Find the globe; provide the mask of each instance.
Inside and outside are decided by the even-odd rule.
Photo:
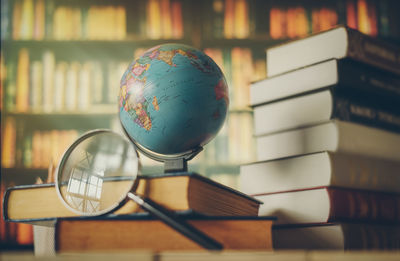
[[[130,139],[151,153],[162,155],[184,155],[189,152],[201,148],[215,137],[225,121],[229,104],[228,87],[224,76],[220,69],[213,60],[200,50],[181,44],[163,44],[145,51],[143,55],[131,63],[121,79],[119,97],[119,115],[122,126]]]

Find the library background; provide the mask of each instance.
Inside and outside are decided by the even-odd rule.
[[[249,83],[266,78],[266,56],[265,49],[271,46],[331,28],[338,24],[345,24],[372,36],[383,38],[391,42],[399,43],[400,37],[399,5],[396,1],[348,0],[330,1],[214,0],[200,1],[178,0],[118,0],[114,1],[98,0],[1,0],[1,120],[2,145],[1,150],[1,196],[8,186],[52,182],[52,177],[48,175],[57,163],[61,154],[70,143],[81,134],[89,130],[99,128],[119,129],[117,98],[120,78],[132,59],[139,56],[146,49],[162,43],[184,43],[205,51],[222,69],[229,85],[230,105],[228,119],[216,138],[193,160],[189,162],[189,169],[240,190],[238,178],[240,164],[255,161],[252,110],[249,106]],[[6,223],[1,218],[0,239],[2,247],[8,249],[31,249],[33,243],[32,226],[19,223]],[[163,171],[160,164],[142,157],[143,173],[149,175]]]

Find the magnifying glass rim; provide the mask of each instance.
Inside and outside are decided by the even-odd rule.
[[[110,213],[118,209],[124,205],[129,198],[126,196],[118,202],[112,205],[104,210],[94,213],[89,213],[77,210],[69,205],[66,201],[60,190],[59,183],[59,177],[60,167],[64,167],[66,159],[65,157],[69,156],[74,149],[85,140],[91,137],[100,133],[110,133],[120,137],[129,143],[133,148],[136,154],[138,160],[137,165],[136,172],[136,176],[132,183],[132,185],[128,191],[124,194],[128,194],[136,185],[138,181],[139,167],[140,166],[139,159],[139,155],[134,144],[132,144],[130,140],[123,136],[109,129],[96,129],[87,132],[83,134],[70,145],[65,151],[62,155],[61,159],[58,164],[55,171],[56,175],[55,176],[55,183],[57,194],[59,198],[65,207],[71,211],[77,214],[87,216],[99,216]]]

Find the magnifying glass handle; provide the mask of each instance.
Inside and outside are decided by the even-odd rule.
[[[200,245],[205,248],[209,250],[222,250],[223,246],[218,242],[208,236],[193,226],[178,217],[173,213],[151,200],[146,198],[143,198],[131,192],[128,192],[127,196],[141,206],[145,210],[157,217],[164,222],[187,237]]]

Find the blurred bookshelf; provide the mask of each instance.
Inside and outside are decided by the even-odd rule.
[[[46,181],[49,165],[56,163],[62,153],[75,138],[86,131],[98,128],[119,129],[117,101],[120,78],[130,62],[148,48],[167,42],[188,44],[203,50],[216,61],[225,74],[230,90],[230,107],[228,119],[216,138],[189,164],[189,170],[208,176],[230,186],[240,188],[237,179],[240,164],[255,160],[252,132],[252,110],[248,107],[249,83],[266,77],[265,48],[331,28],[338,24],[344,24],[368,34],[399,43],[400,35],[399,2],[391,0],[341,0],[337,1],[287,0],[211,0],[201,1],[179,0],[117,0],[113,1],[99,0],[1,0],[1,132],[2,136],[1,161],[1,179],[2,193],[7,186],[37,183],[37,176]],[[31,236],[26,227],[18,228],[19,224],[6,224],[0,219],[0,240],[2,248],[19,247],[26,249],[32,246]],[[143,174],[150,175],[162,171],[162,165],[142,156]],[[17,234],[28,233],[19,242]]]

